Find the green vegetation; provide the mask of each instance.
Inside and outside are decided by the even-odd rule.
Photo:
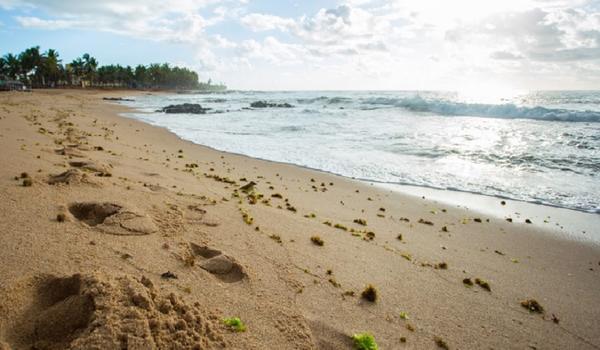
[[[374,335],[372,335],[368,333],[359,333],[353,335],[352,338],[354,342],[355,349],[360,350],[378,350],[378,347],[373,336]]]
[[[310,239],[315,245],[322,246],[324,245],[324,241],[318,236],[312,236]]]
[[[58,52],[53,48],[41,53],[39,45],[27,49],[17,55],[10,53],[6,54],[0,58],[0,80],[18,80],[30,87],[37,88],[68,87],[91,87],[173,89],[196,89],[208,91],[219,91],[227,89],[223,84],[213,85],[210,79],[205,83],[200,82],[197,73],[189,69],[176,66],[172,67],[166,63],[160,64],[138,65],[134,68],[130,66],[113,65],[99,66],[97,59],[86,53],[70,62],[63,65]]]
[[[521,306],[529,310],[530,312],[535,313],[542,313],[544,312],[544,308],[534,299],[530,299],[522,301],[521,302]]]
[[[367,223],[365,219],[354,219],[353,222],[360,225],[365,226],[367,225]]]
[[[241,320],[239,317],[234,317],[232,318],[227,318],[223,319],[223,323],[227,326],[233,329],[234,331],[239,332],[245,332],[246,330],[246,326]]]

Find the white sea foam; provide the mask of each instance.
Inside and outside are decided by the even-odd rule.
[[[450,188],[593,212],[600,212],[600,92],[538,92],[499,101],[495,104],[461,100],[455,94],[439,92],[231,92],[222,94],[160,95],[143,96],[128,104],[150,113],[131,115],[148,122],[166,127],[185,139],[222,150],[260,158],[296,164],[352,177],[380,182],[408,184],[438,188]],[[203,104],[214,112],[205,115],[167,114],[153,112],[166,105],[186,102]],[[295,108],[249,108],[250,103],[259,100],[293,104]]]

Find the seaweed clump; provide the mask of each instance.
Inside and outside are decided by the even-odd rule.
[[[477,278],[475,279],[475,283],[481,287],[489,292],[491,292],[491,288],[488,282],[484,280]]]
[[[324,245],[324,241],[318,236],[312,236],[310,239],[315,245],[322,246]]]
[[[363,291],[361,294],[361,297],[366,300],[370,302],[376,302],[378,297],[377,289],[372,285],[370,283]]]
[[[352,339],[354,343],[355,349],[360,350],[378,350],[378,346],[374,339],[373,335],[372,335],[368,333],[359,333],[354,335],[353,334]]]
[[[354,219],[353,222],[360,225],[365,226],[367,226],[367,223],[365,219]]]
[[[239,317],[233,317],[231,318],[226,318],[222,320],[224,324],[232,329],[237,332],[245,332],[246,330],[246,326],[243,322]]]
[[[542,313],[544,312],[544,308],[534,299],[530,299],[522,301],[521,302],[521,306],[529,310],[530,312],[535,313]]]
[[[443,349],[448,350],[449,348],[448,344],[441,338],[436,336],[434,339],[435,343],[439,348]]]

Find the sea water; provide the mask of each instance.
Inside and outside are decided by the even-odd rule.
[[[600,214],[600,91],[572,91],[534,92],[496,98],[492,100],[472,98],[457,93],[428,91],[366,92],[305,91],[297,92],[230,91],[224,93],[202,94],[198,93],[165,95],[153,94],[135,97],[135,101],[125,103],[145,113],[132,113],[128,116],[169,129],[184,139],[217,149],[269,160],[295,164],[368,181],[395,184],[404,184],[485,194]],[[167,114],[156,111],[168,104],[198,103],[210,110],[205,114]],[[256,101],[291,104],[293,108],[251,108],[250,104]]]

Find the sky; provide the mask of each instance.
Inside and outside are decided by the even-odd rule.
[[[65,64],[87,52],[104,64],[132,65],[165,62],[194,69],[202,79],[224,82],[232,89],[278,90],[508,90],[600,89],[600,0],[353,0],[341,1],[257,0],[0,0],[0,55],[39,45],[43,51],[52,48],[58,50]]]

